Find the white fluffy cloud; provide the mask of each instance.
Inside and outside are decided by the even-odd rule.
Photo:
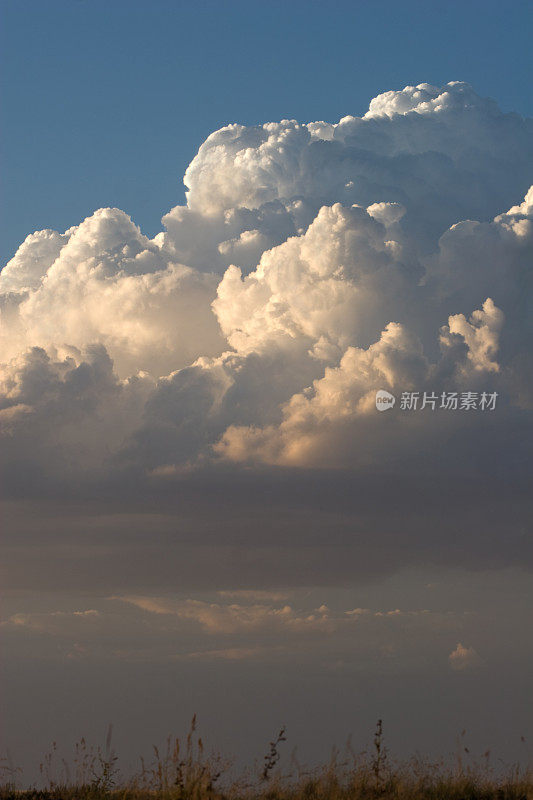
[[[108,349],[120,374],[125,376],[144,369],[158,375],[189,363],[199,355],[220,352],[223,343],[210,307],[216,291],[217,280],[214,275],[201,274],[182,264],[171,263],[167,254],[140,233],[127,215],[116,209],[100,209],[79,226],[61,235],[46,231],[30,236],[0,274],[0,289],[5,290],[2,298],[6,308],[2,342],[4,353],[12,355],[26,346],[66,345],[80,347],[93,342],[101,343]]]
[[[491,298],[487,298],[483,305],[482,309],[474,311],[468,322],[463,313],[449,317],[449,324],[443,330],[441,340],[444,345],[452,345],[454,336],[462,337],[468,349],[467,357],[468,363],[467,375],[473,370],[479,372],[499,372],[499,366],[495,358],[499,348],[499,335],[504,323],[504,316],[501,310],[497,308]]]
[[[113,365],[103,345],[89,345],[83,353],[73,347],[54,348],[49,352],[36,346],[14,358],[0,368],[0,424],[3,436],[3,458],[6,468],[8,482],[19,477],[23,484],[58,472],[67,478],[73,471],[78,476],[102,469],[115,451],[141,422],[145,404],[154,387],[154,380],[144,372],[120,381],[113,371]]]
[[[450,654],[448,658],[450,668],[456,671],[462,671],[474,668],[481,664],[481,660],[478,654],[472,646],[466,647],[459,642],[454,650]]]
[[[407,307],[422,272],[404,243],[401,231],[389,229],[360,207],[344,207],[337,203],[331,207],[323,207],[306,232],[265,253],[255,271],[243,279],[237,267],[229,267],[218,287],[214,309],[230,345],[240,353],[258,352],[276,345],[282,347],[296,343],[302,348],[309,344],[318,358],[327,353],[335,359],[349,343],[369,342],[402,306]]]
[[[532,189],[521,199],[533,180],[533,124],[514,114],[502,114],[494,102],[478,97],[468,84],[454,82],[440,88],[425,84],[379,95],[362,118],[347,116],[337,124],[285,121],[253,127],[230,125],[209,136],[186,172],[187,205],[174,208],[162,219],[166,230],[149,240],[121,210],[101,209],[63,234],[48,230],[30,235],[0,274],[2,370],[1,417],[8,461],[22,471],[30,466],[39,473],[104,467],[111,472],[132,465],[153,477],[174,474],[180,465],[249,461],[298,466],[360,466],[386,452],[407,453],[426,436],[439,435],[442,443],[465,428],[464,415],[448,416],[444,428],[419,415],[402,425],[398,417],[378,418],[374,403],[375,391],[498,391],[507,414],[533,407],[531,376],[533,224]]]
[[[256,210],[268,202],[292,203],[296,197],[304,199],[301,223],[322,205],[358,203],[367,206],[380,201],[398,201],[406,205],[409,222],[423,238],[440,234],[449,225],[466,216],[493,215],[512,202],[515,192],[523,193],[529,185],[522,169],[532,154],[532,123],[511,114],[503,115],[493,101],[481,98],[465,83],[453,82],[441,88],[423,84],[396,92],[387,92],[371,101],[369,112],[362,118],[346,116],[337,124],[319,122],[302,125],[291,119],[252,128],[232,124],[209,136],[186,172],[187,198],[190,209],[215,216],[241,206]]]

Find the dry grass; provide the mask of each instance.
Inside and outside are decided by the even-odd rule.
[[[41,764],[42,788],[19,789],[20,775],[12,766],[3,764],[4,785],[0,787],[0,800],[394,800],[533,800],[533,774],[516,766],[497,773],[491,766],[488,751],[481,763],[465,763],[463,756],[469,752],[460,740],[455,765],[451,767],[443,762],[433,763],[417,758],[400,764],[390,758],[384,742],[382,722],[378,721],[370,751],[356,754],[348,743],[342,755],[335,750],[329,763],[313,770],[302,769],[293,752],[288,773],[279,769],[280,753],[287,736],[283,727],[270,744],[262,764],[237,779],[231,777],[232,762],[217,756],[206,756],[201,738],[196,733],[196,718],[193,718],[188,736],[183,742],[169,737],[163,753],[155,746],[150,760],[141,759],[139,772],[127,780],[120,777],[117,759],[111,744],[111,726],[104,749],[90,748],[83,739],[76,746],[72,765],[59,758],[55,743]]]

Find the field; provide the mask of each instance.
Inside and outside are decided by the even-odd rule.
[[[2,762],[3,783],[0,789],[0,800],[161,800],[309,800],[470,800],[533,800],[533,772],[518,765],[494,768],[488,751],[480,762],[473,761],[460,736],[453,764],[429,761],[417,757],[401,764],[391,757],[385,744],[382,723],[378,721],[371,747],[362,753],[355,753],[348,742],[343,752],[334,750],[330,762],[314,769],[308,769],[299,764],[295,753],[281,756],[287,742],[283,727],[268,746],[263,761],[236,777],[231,762],[218,755],[207,755],[194,718],[185,741],[169,738],[163,753],[155,746],[149,760],[141,758],[139,773],[127,779],[121,776],[117,756],[112,748],[110,727],[105,748],[91,749],[83,739],[76,745],[72,763],[59,757],[55,744],[40,765],[41,781],[39,786],[22,789],[22,777],[14,766]]]

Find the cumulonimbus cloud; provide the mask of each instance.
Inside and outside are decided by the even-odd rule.
[[[210,135],[186,171],[187,203],[163,216],[165,231],[150,239],[119,209],[101,209],[63,234],[48,230],[31,234],[0,274],[1,339],[0,410],[8,471],[30,465],[35,474],[106,469],[111,472],[133,466],[153,477],[208,463],[266,463],[270,465],[360,467],[380,453],[409,454],[427,437],[443,448],[466,428],[465,413],[445,417],[379,415],[374,404],[375,391],[496,392],[502,401],[493,425],[529,426],[533,395],[531,379],[533,212],[533,121],[501,112],[493,101],[481,98],[465,83],[453,82],[441,88],[424,84],[378,95],[362,118],[347,116],[338,123],[283,121],[250,128],[232,124]],[[470,429],[486,430],[486,418],[469,416]]]

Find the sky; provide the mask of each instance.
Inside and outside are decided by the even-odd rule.
[[[474,758],[489,749],[507,762],[531,759],[531,533],[533,142],[529,4],[268,3],[64,2],[2,2],[2,256],[0,278],[0,445],[3,569],[3,748],[31,782],[52,740],[66,758],[82,735],[100,745],[111,722],[125,771],[154,744],[184,733],[194,712],[206,743],[242,761],[260,760],[274,733],[284,724],[302,762],[316,763],[351,736],[357,751],[367,746],[380,717],[392,753],[450,757],[463,730]]]
[[[3,0],[1,42],[2,167],[1,262],[6,263],[28,232],[48,227],[65,230],[99,207],[116,206],[126,211],[151,236],[159,231],[161,215],[183,199],[182,178],[186,168],[209,133],[230,122],[254,124],[286,118],[337,121],[344,115],[365,113],[370,98],[383,91],[423,81],[440,85],[450,80],[469,81],[480,95],[495,97],[503,110],[533,115],[530,38],[532,8],[527,0],[504,4],[492,0],[463,2],[321,2],[294,0],[287,2],[154,2],[150,4],[136,0],[54,0],[50,1]]]

